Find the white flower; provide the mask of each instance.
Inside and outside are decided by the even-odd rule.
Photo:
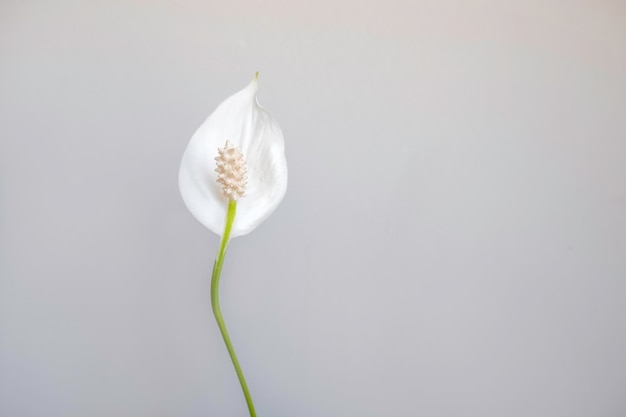
[[[250,232],[268,217],[276,208],[284,197],[287,185],[287,166],[284,151],[284,141],[282,133],[275,119],[256,102],[258,72],[249,86],[222,102],[193,135],[184,153],[179,173],[179,186],[182,197],[187,207],[197,220],[218,235],[223,235],[229,199],[224,196],[223,184],[218,184],[216,159],[219,148],[236,148],[243,156],[247,173],[247,182],[243,196],[237,199],[237,212],[230,237],[240,236]]]

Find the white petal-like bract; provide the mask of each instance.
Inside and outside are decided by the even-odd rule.
[[[218,235],[223,235],[228,201],[224,196],[217,182],[216,163],[219,148],[223,148],[227,140],[240,150],[246,163],[247,173],[247,183],[244,196],[237,200],[237,212],[230,237],[240,236],[250,232],[269,216],[283,199],[287,186],[287,167],[284,149],[284,141],[282,133],[275,119],[257,103],[257,75],[249,86],[222,102],[193,135],[184,153],[179,173],[179,186],[182,197],[187,207],[197,220]]]

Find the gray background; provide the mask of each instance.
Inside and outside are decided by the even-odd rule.
[[[244,401],[209,308],[209,275],[219,240],[188,214],[177,191],[177,170],[184,148],[195,129],[221,101],[248,84],[255,71],[260,70],[260,102],[278,118],[286,139],[291,181],[286,198],[272,217],[251,234],[233,241],[224,271],[221,303],[261,416],[617,417],[626,415],[626,9],[622,1],[315,1],[179,2],[151,1],[1,1],[0,6],[1,271],[2,276],[0,392],[2,417],[57,416],[77,417],[246,416]]]

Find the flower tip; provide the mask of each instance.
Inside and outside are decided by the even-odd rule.
[[[256,93],[258,89],[258,82],[259,72],[257,71],[254,76],[252,80],[248,86],[246,90],[250,91],[256,94]]]

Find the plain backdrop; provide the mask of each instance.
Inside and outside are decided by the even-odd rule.
[[[267,1],[1,1],[0,6],[0,227],[1,321],[0,414],[4,417],[246,417],[244,399],[209,308],[209,277],[219,239],[188,214],[178,193],[177,174],[182,153],[193,132],[221,101],[247,85],[260,70],[259,102],[278,119],[285,136],[290,173],[287,196],[275,213],[253,233],[232,241],[222,280],[222,306],[260,417],[620,417],[626,415],[626,8],[622,1],[509,0]]]

